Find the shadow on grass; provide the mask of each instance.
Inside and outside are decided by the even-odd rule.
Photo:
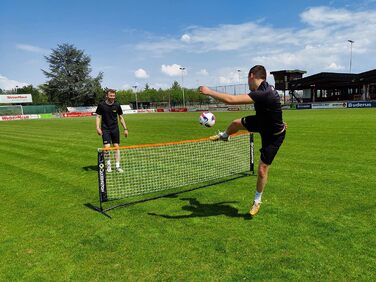
[[[86,166],[82,168],[83,170],[88,171],[96,171],[97,172],[98,171],[98,167],[95,165],[91,165],[93,166]]]
[[[119,204],[106,208],[102,209],[90,203],[83,204],[88,208],[103,214],[110,218],[112,217],[105,213],[116,208],[125,207],[158,199],[163,198],[178,198],[179,194],[185,193],[200,189],[214,186],[218,184],[222,184],[228,182],[241,178],[255,175],[254,175],[247,172],[243,173],[239,173],[233,176],[228,178],[215,181],[202,185],[188,189],[180,191],[153,197]],[[223,202],[215,204],[206,204],[205,207],[199,207],[203,205],[197,201],[194,203],[198,203],[198,206],[196,205],[197,210],[206,210],[205,214],[200,216],[205,216],[226,215],[234,217],[242,217],[245,219],[251,219],[247,214],[243,215],[242,214],[238,214],[238,210],[230,206],[226,206],[222,204],[229,203],[235,203],[233,202]],[[214,213],[214,210],[218,209],[219,207],[219,211],[215,211],[215,214],[210,214],[210,209]],[[164,216],[156,214],[150,213],[150,215],[159,216]],[[93,166],[83,167],[85,168],[91,168],[95,166]],[[196,216],[189,216],[192,217],[197,217],[196,213],[192,213]],[[210,207],[210,205],[218,205],[214,207]],[[191,199],[190,197],[185,199]],[[191,204],[193,208],[195,206]],[[187,216],[181,217],[183,218]],[[180,199],[183,200],[184,198]]]
[[[189,205],[182,206],[182,210],[192,212],[188,215],[165,215],[161,214],[149,213],[148,214],[153,216],[157,216],[169,219],[179,219],[200,217],[204,217],[217,216],[224,215],[230,217],[238,217],[246,219],[252,219],[248,214],[240,214],[238,209],[226,204],[237,203],[236,201],[232,201],[222,202],[207,204],[200,203],[196,198],[181,198],[180,200],[184,201],[188,201]]]

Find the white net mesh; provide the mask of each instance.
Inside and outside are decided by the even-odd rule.
[[[106,180],[107,200],[117,199],[137,195],[166,190],[209,181],[226,177],[239,173],[249,171],[250,163],[250,143],[249,134],[242,134],[233,136],[228,142],[219,141],[215,142],[204,140],[170,143],[153,145],[124,147],[118,150],[103,151],[105,164]],[[120,166],[123,172],[116,171],[116,161],[120,159]],[[112,172],[107,172],[110,164]]]
[[[0,106],[0,116],[13,115],[22,115],[23,113],[22,105],[8,105],[6,106]]]

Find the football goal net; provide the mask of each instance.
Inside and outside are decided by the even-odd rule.
[[[5,106],[0,106],[0,116],[17,115],[23,115],[23,109],[22,105],[7,105]]]
[[[240,133],[232,136],[228,142],[219,141],[215,142],[209,141],[208,138],[165,143],[128,146],[116,148],[98,148],[98,183],[100,199],[100,208],[102,212],[113,208],[102,209],[103,202],[172,189],[203,183],[247,172],[254,173],[254,154],[253,135],[248,133]]]

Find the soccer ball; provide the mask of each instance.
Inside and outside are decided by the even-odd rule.
[[[215,115],[210,112],[203,112],[200,116],[199,120],[200,124],[207,127],[211,127],[214,126],[215,122]]]

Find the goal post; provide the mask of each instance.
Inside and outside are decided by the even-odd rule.
[[[23,106],[21,105],[1,105],[0,108],[0,116],[23,115]]]
[[[98,182],[100,206],[102,212],[110,209],[103,210],[102,203],[110,201],[183,187],[217,180],[247,172],[254,174],[254,149],[253,134],[243,132],[231,136],[230,140],[226,142],[222,141],[214,142],[207,138],[155,144],[151,144],[104,148],[98,149]],[[119,163],[123,172],[117,171],[115,163]]]

